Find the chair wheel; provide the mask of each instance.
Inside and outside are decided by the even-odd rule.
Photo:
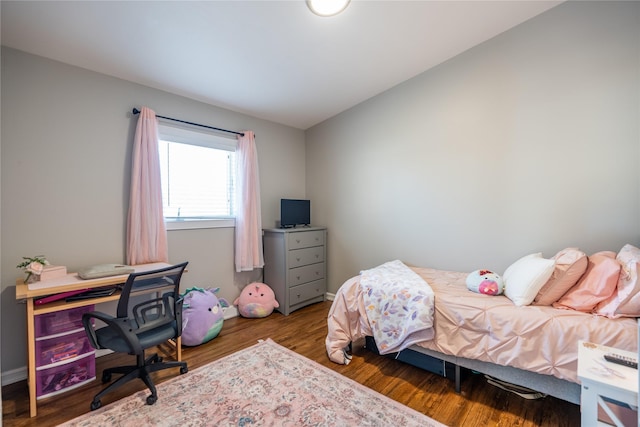
[[[149,395],[146,400],[147,405],[153,405],[157,400],[157,396],[151,395]]]
[[[111,373],[103,372],[102,377],[102,383],[106,383],[110,382],[112,377]]]
[[[180,370],[180,374],[186,374],[188,371],[188,367],[184,366],[186,367],[181,367]]]
[[[93,411],[99,409],[101,406],[101,401],[99,400],[94,400],[93,402],[92,400],[90,407],[91,411]]]
[[[156,363],[161,363],[163,362],[163,358],[159,356],[156,359]]]

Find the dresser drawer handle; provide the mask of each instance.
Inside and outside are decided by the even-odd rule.
[[[297,280],[300,280],[301,277],[300,276],[296,276]]]
[[[295,261],[300,262],[301,258],[300,259],[299,257],[295,259],[297,260]]]
[[[298,239],[296,239],[296,243],[300,243],[301,241]]]

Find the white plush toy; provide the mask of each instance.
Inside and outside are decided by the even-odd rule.
[[[504,284],[502,278],[497,274],[489,270],[477,270],[472,272],[467,276],[466,283],[468,289],[474,292],[489,295],[498,295],[502,293],[504,289]]]

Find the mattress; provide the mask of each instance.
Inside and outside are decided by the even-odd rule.
[[[503,366],[509,366],[577,383],[577,363],[578,341],[583,340],[634,352],[638,351],[637,324],[635,318],[612,319],[576,311],[559,309],[548,306],[516,306],[505,296],[492,296],[470,292],[465,285],[467,273],[412,267],[431,287],[435,294],[434,339],[416,344],[423,348],[458,357],[479,360]],[[346,281],[337,293],[328,317],[328,334],[326,344],[330,359],[338,363],[349,363],[342,357],[342,348],[355,340],[371,334],[362,301],[358,276]]]

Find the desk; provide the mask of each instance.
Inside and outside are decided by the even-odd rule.
[[[628,367],[606,362],[603,357],[606,353],[615,353],[630,357],[637,358],[637,354],[632,352],[612,348],[587,342],[580,341],[578,352],[578,376],[582,384],[581,403],[581,426],[588,426],[602,425],[598,420],[598,410],[600,406],[615,425],[620,426],[625,425],[605,402],[603,398],[609,398],[628,405],[637,410],[638,400],[638,370]],[[613,370],[618,374],[606,372],[606,367]]]
[[[25,300],[27,309],[28,384],[29,388],[30,410],[30,416],[34,417],[37,413],[36,390],[36,365],[35,342],[35,316],[37,315],[49,313],[112,301],[117,301],[121,295],[118,291],[111,296],[67,302],[63,299],[40,305],[35,305],[34,300],[48,295],[52,295],[75,290],[90,289],[99,287],[116,285],[125,283],[129,274],[84,280],[79,278],[75,272],[63,277],[41,282],[26,284],[21,280],[17,280],[16,291],[16,300]],[[134,266],[136,272],[143,272],[170,266],[170,264],[162,263],[153,263]],[[181,352],[180,337],[175,344],[176,360],[181,361]]]

